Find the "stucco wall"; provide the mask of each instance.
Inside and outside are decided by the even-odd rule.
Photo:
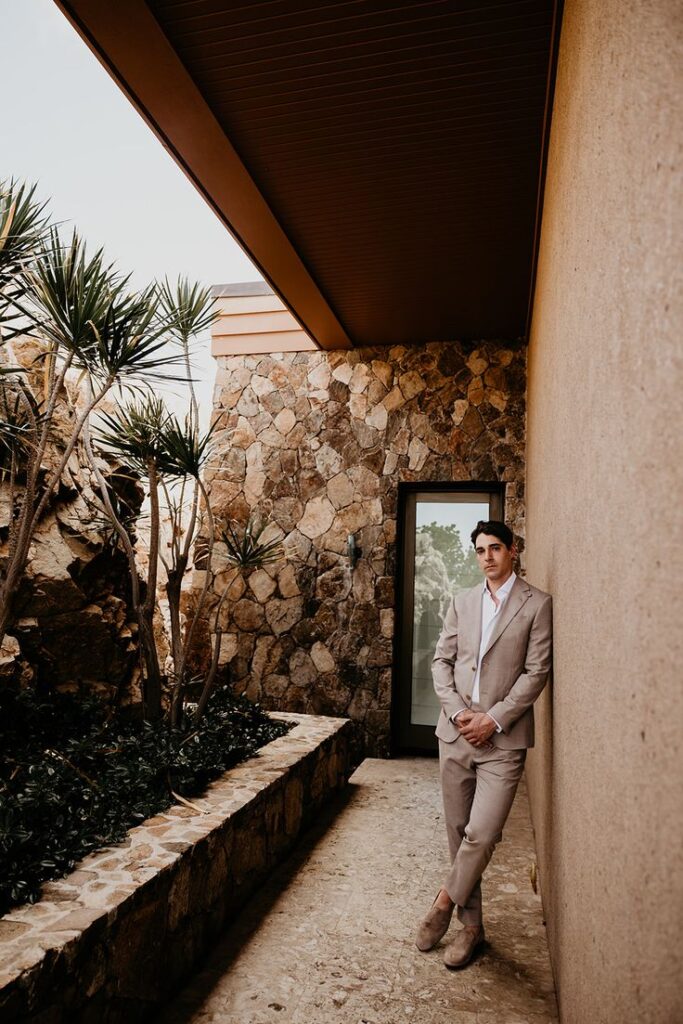
[[[457,343],[436,343],[423,346],[361,349],[354,351],[220,357],[214,407],[222,418],[216,436],[216,458],[207,477],[216,516],[244,522],[252,511],[275,521],[284,533],[288,561],[253,573],[246,584],[239,578],[221,612],[222,663],[228,666],[234,687],[268,708],[347,716],[356,722],[367,753],[376,756],[388,752],[392,678],[395,594],[397,494],[399,481],[506,481],[506,515],[524,546],[523,491],[525,348],[489,343],[469,352]],[[230,580],[219,555],[211,599],[215,602]],[[352,572],[346,552],[348,533],[355,534],[363,554]]]
[[[681,975],[683,847],[681,801],[682,671],[680,586],[683,577],[681,344],[680,133],[681,7],[673,2],[570,2],[564,14],[529,359],[527,477],[527,578],[554,595],[555,633],[554,685],[538,709],[538,746],[529,758],[528,770],[550,941],[563,1024],[588,1021],[592,1024],[667,1024],[683,1019]]]

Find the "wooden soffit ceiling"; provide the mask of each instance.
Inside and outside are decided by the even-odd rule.
[[[525,335],[532,291],[560,0],[414,0],[348,0],[313,2],[287,0],[55,0],[309,334],[324,348],[461,339],[517,338]]]

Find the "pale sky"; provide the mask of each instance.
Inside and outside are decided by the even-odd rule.
[[[0,94],[3,98],[0,120],[0,179],[17,178],[38,183],[38,193],[49,202],[54,219],[76,227],[94,249],[104,246],[108,258],[124,272],[132,272],[135,286],[143,286],[154,279],[185,274],[204,285],[261,280],[261,276],[51,0],[0,0]],[[202,407],[208,414],[214,369],[207,336],[197,355],[196,375],[201,378],[200,390]]]

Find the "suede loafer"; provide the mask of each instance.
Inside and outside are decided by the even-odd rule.
[[[455,969],[465,966],[471,959],[476,949],[485,939],[484,926],[480,926],[476,929],[472,927],[466,927],[459,931],[454,939],[446,948],[444,952],[444,964],[451,969]]]
[[[449,928],[454,908],[447,910],[440,909],[434,904],[420,925],[418,929],[415,941],[418,949],[423,952],[431,950],[445,934]]]

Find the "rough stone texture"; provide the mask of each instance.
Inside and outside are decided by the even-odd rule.
[[[9,628],[15,639],[6,638],[0,657],[0,679],[31,680],[66,692],[83,688],[126,703],[137,691],[127,687],[137,668],[137,626],[129,602],[130,587],[126,557],[113,549],[96,502],[97,484],[80,443],[74,450],[52,498],[34,533],[28,560],[15,605],[16,618]],[[101,459],[99,466],[133,512],[140,508],[143,493],[132,480],[112,476],[112,465]],[[0,481],[0,560],[7,557],[10,514],[9,482]],[[69,437],[77,411],[62,398],[57,404],[53,430],[56,438]],[[13,356],[19,364],[31,369],[40,350],[34,340],[26,338],[12,341]],[[46,473],[57,468],[63,450],[57,442],[47,450],[43,468]],[[37,390],[42,387],[42,377],[28,372],[28,380]]]
[[[680,597],[683,562],[682,382],[683,264],[681,134],[670,130],[682,104],[683,21],[679,4],[660,2],[647,6],[608,0],[565,4],[550,145],[529,360],[528,495],[529,580],[554,594],[554,685],[538,701],[536,749],[530,753],[528,769],[543,891],[562,1019],[597,1024],[669,1024],[683,1020],[683,815],[681,811],[681,767],[683,752],[683,639]]]
[[[549,1024],[558,1020],[540,902],[529,883],[534,851],[525,790],[521,786],[504,835],[484,878],[486,943],[466,970],[449,972],[441,961],[445,941],[427,955],[419,953],[412,942],[416,925],[430,905],[443,878],[448,858],[440,800],[437,762],[431,759],[366,760],[352,777],[342,806],[331,807],[322,820],[255,898],[213,952],[207,966],[162,1012],[158,1024],[366,1024]]]
[[[252,512],[273,520],[284,533],[288,564],[254,574],[242,599],[223,604],[221,628],[256,641],[232,646],[221,661],[228,665],[234,689],[270,708],[349,716],[359,724],[366,752],[380,756],[388,751],[391,691],[385,676],[392,663],[397,496],[400,481],[506,481],[506,516],[524,547],[524,479],[525,351],[520,345],[487,343],[469,352],[458,344],[436,343],[413,347],[374,348],[347,352],[259,355],[219,358],[214,403],[222,424],[216,435],[217,454],[207,475],[216,516],[244,519]],[[346,554],[348,534],[354,533],[363,555],[352,571]],[[226,584],[219,571],[213,586],[214,604]],[[248,398],[250,412],[240,409]]]
[[[80,1024],[103,1019],[109,1024],[143,1019],[155,1005],[169,996],[169,985],[179,984],[258,884],[292,847],[299,832],[315,819],[329,796],[345,784],[349,769],[349,721],[276,714],[279,719],[299,722],[288,734],[263,747],[256,756],[209,785],[206,795],[193,801],[196,809],[178,805],[131,830],[126,842],[86,857],[72,874],[44,886],[44,897],[37,905],[21,907],[0,918],[0,1020],[58,1024]]]

